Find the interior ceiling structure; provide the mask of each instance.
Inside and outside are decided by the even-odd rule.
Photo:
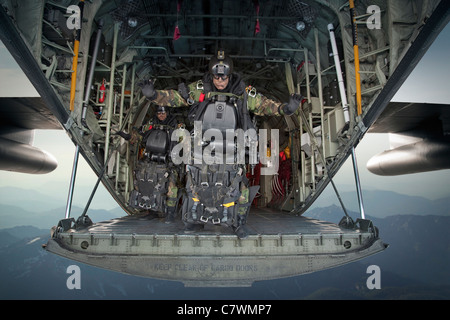
[[[141,59],[137,72],[149,77],[157,75],[162,79],[160,85],[166,88],[175,86],[181,81],[194,81],[205,72],[210,57],[221,48],[234,59],[235,69],[243,76],[247,83],[257,86],[262,90],[278,70],[266,62],[291,62],[294,66],[305,60],[303,54],[294,50],[306,48],[313,50],[314,42],[313,27],[321,26],[319,32],[323,33],[323,37],[329,37],[326,25],[335,21],[336,17],[333,12],[314,1],[287,0],[277,1],[250,0],[246,1],[170,1],[164,2],[152,0],[125,0],[107,2],[101,7],[96,17],[115,22],[121,22],[119,33],[118,53],[122,53],[122,59],[129,59],[130,55],[134,55],[134,61]],[[271,88],[272,94],[281,98],[288,94],[281,89]],[[105,30],[106,42],[112,42],[112,30]],[[120,52],[131,45],[135,52]],[[299,48],[299,42],[304,46]]]

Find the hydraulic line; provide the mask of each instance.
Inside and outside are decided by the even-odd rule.
[[[356,157],[355,149],[356,148],[352,147],[352,159],[354,171],[355,181],[357,189],[357,194],[360,211],[361,217],[363,219],[365,219],[365,215],[363,201],[362,193],[360,185],[359,173],[358,168]]]
[[[78,163],[79,155],[79,145],[77,145],[74,157],[72,170],[68,196],[66,204],[65,218],[67,219],[70,217],[70,213],[72,204],[74,188]]]

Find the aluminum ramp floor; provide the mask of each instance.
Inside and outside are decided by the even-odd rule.
[[[239,239],[230,228],[207,224],[204,230],[188,234],[184,232],[184,223],[179,219],[169,225],[163,220],[144,214],[124,217],[96,223],[90,227],[80,230],[57,231],[47,245],[46,250],[74,260],[104,268],[135,275],[163,279],[181,281],[190,286],[248,286],[255,281],[285,277],[318,271],[354,261],[384,250],[386,246],[377,236],[376,228],[366,230],[342,228],[333,223],[300,216],[295,216],[265,208],[252,208],[248,220],[249,238]]]

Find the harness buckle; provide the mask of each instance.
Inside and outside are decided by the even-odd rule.
[[[246,88],[246,90],[249,96],[251,97],[255,97],[257,92],[256,93],[256,88],[251,86],[250,86]]]
[[[220,224],[221,222],[220,218],[216,218],[218,219],[212,219],[212,223],[215,224]]]
[[[207,182],[201,182],[201,185],[204,187],[209,187],[209,183]]]
[[[188,94],[188,99],[187,97],[186,101],[188,104],[189,105],[193,105],[195,101],[193,100],[195,99],[191,98],[194,93],[195,92],[191,91]]]
[[[201,216],[200,219],[201,222],[207,223],[209,218],[210,217],[206,217],[206,218],[203,216]]]

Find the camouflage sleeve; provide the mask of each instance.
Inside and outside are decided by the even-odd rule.
[[[203,92],[203,86],[199,84],[201,83],[199,82],[195,82],[188,85],[189,92],[189,96],[193,101],[197,102],[200,100],[200,96]]]
[[[249,95],[248,98],[247,104],[249,111],[259,116],[264,115],[269,115],[280,116],[279,108],[282,104],[279,102],[268,98],[260,94],[257,94],[253,96]]]
[[[152,101],[158,105],[162,106],[179,107],[183,107],[188,106],[186,100],[181,97],[177,90],[156,90],[157,94],[156,98]]]
[[[179,107],[184,107],[189,106],[188,102],[183,98],[177,90],[156,90],[157,94],[156,98],[152,101],[158,105],[164,106]],[[188,89],[189,99],[193,101],[198,102],[203,91],[203,87],[200,80],[199,82],[194,82],[188,85]]]

